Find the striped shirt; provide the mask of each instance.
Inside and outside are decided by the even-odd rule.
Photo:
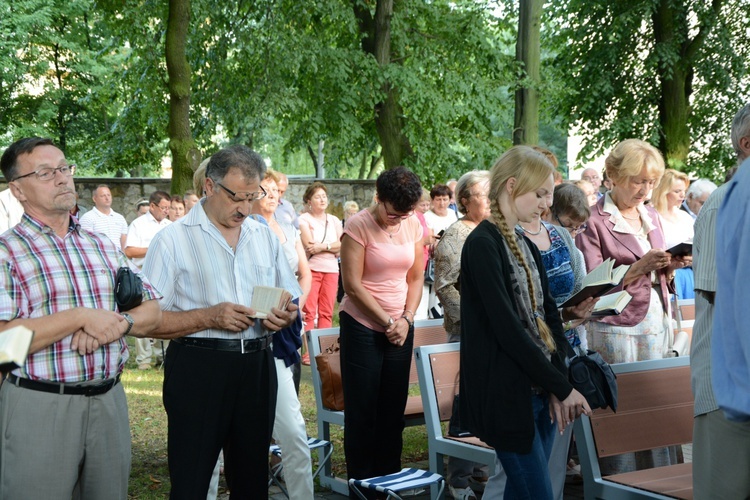
[[[145,261],[143,270],[153,284],[163,295],[161,310],[179,312],[210,307],[225,302],[250,306],[254,285],[272,286],[287,289],[295,299],[301,296],[302,292],[284,254],[277,236],[266,226],[248,217],[243,223],[236,250],[232,251],[225,238],[207,216],[203,208],[204,199],[200,201],[186,216],[160,231],[151,242]],[[255,327],[242,332],[241,337],[236,333],[223,330],[211,329],[195,332],[191,337],[227,339],[256,338],[265,335],[260,321],[255,321]]]
[[[60,239],[50,227],[26,214],[15,228],[0,237],[0,320],[9,321],[18,318],[39,318],[77,307],[84,307],[116,311],[114,286],[117,269],[127,264],[127,258],[106,238],[81,230],[72,217],[68,233]],[[67,383],[112,378],[121,372],[128,355],[126,343],[122,338],[101,347],[92,353],[82,356],[70,349],[73,331],[66,337],[41,350],[29,355],[24,366],[14,371],[17,376]],[[158,295],[144,278],[144,300],[156,299]]]
[[[693,264],[696,295],[695,301],[696,311],[690,354],[692,387],[694,396],[694,414],[698,416],[719,409],[713,393],[711,373],[711,342],[713,331],[714,305],[710,303],[702,292],[717,292],[716,233],[717,215],[727,192],[728,184],[724,184],[711,194],[699,212],[694,227],[693,252]]]
[[[128,226],[125,217],[111,209],[109,214],[104,214],[95,207],[80,217],[79,221],[82,228],[90,232],[106,235],[115,245],[118,249],[121,248],[121,236],[128,233]]]

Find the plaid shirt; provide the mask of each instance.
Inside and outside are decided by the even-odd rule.
[[[0,320],[12,320],[18,318],[37,318],[78,307],[117,311],[114,293],[114,286],[117,269],[127,264],[127,258],[105,237],[83,231],[72,216],[68,233],[62,238],[58,237],[51,228],[26,214],[13,230],[0,236]],[[127,345],[123,338],[101,347],[92,353],[83,356],[70,349],[73,331],[64,338],[27,357],[26,364],[13,372],[19,376],[68,383],[112,378],[121,372],[128,355]],[[144,277],[144,300],[160,298],[157,293]]]

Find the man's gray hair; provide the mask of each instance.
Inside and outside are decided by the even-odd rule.
[[[477,184],[484,182],[489,183],[489,171],[485,170],[473,170],[462,175],[456,184],[454,196],[458,209],[462,214],[466,215],[466,208],[460,200],[471,197],[471,188]]]
[[[750,137],[750,102],[738,111],[733,120],[731,132],[731,139],[733,148],[738,158],[738,163],[740,163],[747,157],[740,146],[740,140],[745,137]]]
[[[260,155],[244,145],[234,145],[227,148],[223,149],[212,155],[206,168],[206,177],[211,179],[215,182],[221,182],[231,168],[235,168],[239,169],[243,176],[248,180],[255,179],[261,180],[265,177],[266,167],[265,162]]]
[[[713,191],[717,189],[717,185],[708,179],[702,178],[691,183],[691,184],[687,191],[686,196],[690,198],[699,198],[706,194],[710,195]]]

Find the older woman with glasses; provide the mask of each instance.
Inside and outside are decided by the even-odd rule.
[[[360,479],[401,471],[402,434],[412,355],[414,312],[420,300],[423,280],[422,227],[413,212],[421,196],[421,185],[416,175],[402,166],[383,172],[376,181],[377,203],[348,219],[341,245],[341,264],[345,294],[340,307],[341,368],[345,407],[344,444],[348,477]]]

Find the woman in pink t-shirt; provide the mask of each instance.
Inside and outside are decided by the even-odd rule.
[[[382,173],[376,181],[377,204],[348,219],[341,245],[341,267],[345,294],[340,307],[341,356],[342,380],[346,407],[344,441],[348,477],[361,479],[401,471],[402,435],[412,353],[414,312],[421,298],[423,279],[422,227],[413,212],[421,196],[421,185],[416,175],[402,166]]]
[[[338,255],[341,245],[339,241],[343,231],[341,221],[336,217],[325,212],[329,205],[326,186],[320,182],[313,182],[302,196],[308,211],[299,216],[300,236],[307,255],[312,276],[312,287],[303,308],[304,318],[308,330],[314,327],[321,328],[331,328],[333,310],[338,286]]]

